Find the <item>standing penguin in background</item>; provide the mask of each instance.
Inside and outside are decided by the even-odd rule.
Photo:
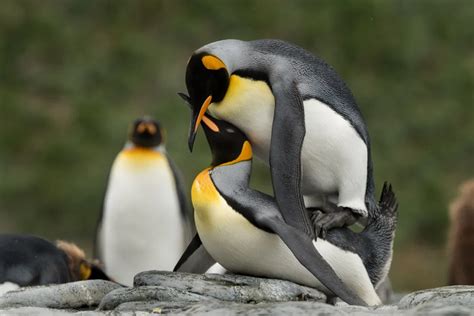
[[[141,118],[134,122],[130,133],[129,140],[114,161],[110,174],[101,217],[98,224],[96,242],[96,249],[105,266],[107,273],[118,282],[128,285],[132,284],[134,276],[141,271],[157,269],[162,270],[172,270],[183,251],[191,234],[190,211],[177,171],[172,162],[167,156],[165,149],[162,130],[157,122],[149,118]]]
[[[191,103],[193,109],[188,144],[192,148],[197,130],[203,116],[207,110],[214,116],[229,122],[241,129],[248,137],[257,156],[270,165],[274,193],[279,207],[286,222],[312,236],[326,233],[330,228],[350,225],[377,209],[375,197],[369,135],[360,111],[348,87],[332,68],[322,60],[301,48],[280,40],[259,40],[246,42],[238,40],[224,40],[209,44],[195,51],[188,63],[186,73],[186,85],[190,96],[180,95]],[[316,212],[312,223],[306,208],[314,207],[321,211]]]
[[[192,200],[195,211],[195,221],[198,234],[190,244],[175,268],[179,270],[201,247],[201,242],[205,249],[217,262],[232,272],[287,280],[313,287],[332,295],[335,294],[350,304],[366,305],[377,305],[381,303],[375,289],[388,273],[391,261],[397,214],[397,202],[391,187],[385,184],[381,195],[378,211],[370,215],[368,223],[363,232],[357,233],[348,228],[336,228],[329,231],[325,239],[311,239],[303,232],[285,223],[273,197],[249,188],[252,159],[252,149],[244,134],[227,122],[204,116],[203,126],[212,154],[211,166],[202,171],[195,179],[192,186]]]

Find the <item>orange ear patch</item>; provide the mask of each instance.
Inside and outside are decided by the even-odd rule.
[[[85,262],[82,262],[80,265],[80,272],[79,270],[80,275],[80,279],[83,280],[87,280],[90,278],[91,274],[92,273],[91,268],[89,264]]]
[[[203,64],[206,69],[211,70],[218,70],[223,68],[225,69],[226,67],[224,63],[221,60],[214,56],[210,55],[206,55],[201,59]]]

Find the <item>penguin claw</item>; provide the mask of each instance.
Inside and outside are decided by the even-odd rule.
[[[323,239],[326,239],[329,230],[333,228],[337,228],[342,227],[353,225],[358,219],[357,215],[349,208],[339,207],[334,208],[336,209],[331,208],[330,212],[324,212],[318,209],[316,210],[311,210],[310,217],[314,228],[315,236],[320,237]]]
[[[309,208],[308,210],[310,214],[310,218],[313,228],[316,237],[318,237],[322,232],[321,230],[322,228],[318,223],[323,216],[324,218],[324,213],[322,210],[315,208]]]

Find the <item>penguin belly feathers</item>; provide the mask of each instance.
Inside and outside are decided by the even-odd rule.
[[[148,119],[142,119],[135,122],[130,140],[114,161],[110,174],[104,202],[103,214],[98,230],[99,251],[107,272],[112,278],[121,283],[131,285],[134,277],[138,272],[149,270],[172,270],[183,251],[190,233],[187,218],[188,213],[185,196],[179,184],[179,176],[167,156],[162,143],[160,128],[155,121]]]

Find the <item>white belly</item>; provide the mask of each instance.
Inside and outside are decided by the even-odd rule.
[[[288,248],[277,235],[268,233],[255,227],[241,215],[228,206],[225,200],[221,199],[212,203],[195,205],[195,218],[197,230],[206,249],[216,261],[228,270],[237,273],[283,279],[316,288],[326,292],[327,290],[308,270],[301,265]],[[371,306],[381,303],[371,283],[360,257],[352,253],[344,251],[319,238],[314,245],[343,281],[346,284]]]
[[[302,149],[302,186],[303,194],[312,198],[315,202],[308,206],[316,206],[321,198],[334,197],[334,201],[339,205],[366,212],[365,197],[367,174],[367,147],[350,123],[325,104],[317,100],[304,100],[304,106],[306,133]],[[214,103],[208,108],[212,114],[235,125],[243,131],[251,141],[252,147],[256,155],[268,164],[274,111],[274,99],[269,89],[263,84],[248,83],[246,79],[237,79],[233,76],[230,83],[237,82],[232,87],[239,86],[240,91],[245,88],[245,93],[238,93],[231,88],[221,103]]]
[[[164,270],[172,270],[184,250],[186,228],[181,217],[179,204],[172,172],[165,158],[151,160],[144,163],[130,161],[130,158],[119,155],[114,164],[111,172],[104,207],[104,214],[101,231],[101,243],[103,258],[107,273],[118,282],[131,285],[134,277],[138,272],[155,269]]]

